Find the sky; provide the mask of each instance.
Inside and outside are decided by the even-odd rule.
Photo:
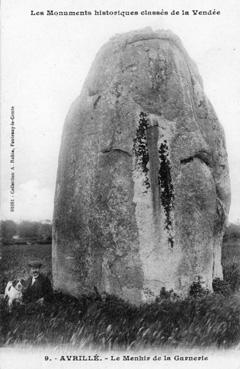
[[[99,48],[115,34],[150,26],[154,29],[170,29],[180,37],[188,53],[196,63],[203,79],[205,93],[209,98],[225,131],[231,179],[232,199],[229,221],[240,221],[240,97],[240,3],[236,0],[200,0],[163,0],[133,1],[105,0],[57,0],[2,0],[2,39],[1,68],[2,72],[1,127],[1,219],[36,220],[52,219],[54,195],[59,151],[64,120],[70,105],[81,92],[81,88],[90,67]],[[139,12],[139,16],[46,16],[47,10],[62,11],[88,10],[94,13],[94,10],[134,10]],[[219,10],[221,15],[192,15],[192,9],[203,10]],[[168,11],[169,15],[140,15],[141,11],[163,10]],[[11,142],[11,109],[14,105],[14,146],[10,146]],[[11,176],[14,171],[14,194],[10,194]],[[14,148],[14,170],[10,159],[11,149]],[[14,212],[10,212],[10,199],[14,199]],[[180,10],[180,15],[171,15],[172,10]],[[41,10],[45,15],[30,15]],[[182,15],[182,10],[189,11],[189,15]]]

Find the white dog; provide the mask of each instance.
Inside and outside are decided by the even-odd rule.
[[[14,301],[21,303],[22,301],[24,285],[24,280],[22,279],[19,280],[9,281],[5,289],[5,293],[4,296],[7,301],[8,306],[10,311],[11,311]]]

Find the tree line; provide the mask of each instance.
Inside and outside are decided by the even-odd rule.
[[[3,244],[19,243],[36,242],[47,242],[45,243],[51,242],[52,238],[52,225],[51,221],[47,220],[42,222],[36,221],[22,221],[18,223],[12,220],[4,220],[0,222],[0,228],[1,234],[0,234]]]
[[[240,240],[240,223],[234,224],[236,223],[230,223],[226,229],[224,236],[224,241],[233,240]]]
[[[0,235],[3,243],[7,244],[12,243],[18,243],[30,241],[31,242],[52,242],[52,224],[50,220],[42,221],[44,222],[30,221],[22,221],[19,223],[17,223],[12,220],[5,220],[0,222]],[[230,240],[240,240],[240,224],[230,223],[226,229],[224,236],[223,241],[226,242]]]

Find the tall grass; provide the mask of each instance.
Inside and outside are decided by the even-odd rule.
[[[114,296],[109,296],[104,300],[95,295],[83,296],[79,299],[57,293],[55,293],[54,303],[43,307],[37,305],[21,306],[16,306],[12,313],[8,313],[2,303],[1,307],[2,345],[16,344],[47,345],[54,345],[67,344],[80,346],[84,348],[96,347],[100,349],[129,348],[134,349],[146,347],[175,346],[186,346],[190,347],[205,346],[230,347],[240,341],[240,298],[234,294],[226,298],[221,294],[210,294],[198,297],[190,297],[173,301],[168,298],[160,300],[151,304],[144,304],[138,307],[132,305]]]

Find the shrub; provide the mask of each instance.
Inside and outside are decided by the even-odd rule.
[[[240,265],[237,263],[232,263],[232,264],[225,266],[223,270],[224,278],[224,279],[228,284],[229,282],[230,287],[233,292],[239,291],[240,287]]]
[[[196,298],[197,297],[202,297],[208,294],[209,292],[209,290],[203,287],[203,283],[201,276],[198,276],[196,281],[194,281],[190,287],[189,294],[191,296]]]
[[[219,278],[215,278],[212,283],[213,291],[218,294],[222,294],[224,296],[228,296],[232,293],[230,284],[226,281]]]
[[[167,291],[165,287],[162,287],[160,291],[160,293],[158,297],[157,296],[155,302],[161,302],[162,300],[169,299],[170,301],[174,301],[178,299],[179,299],[179,297],[173,290],[172,288],[170,291]]]

